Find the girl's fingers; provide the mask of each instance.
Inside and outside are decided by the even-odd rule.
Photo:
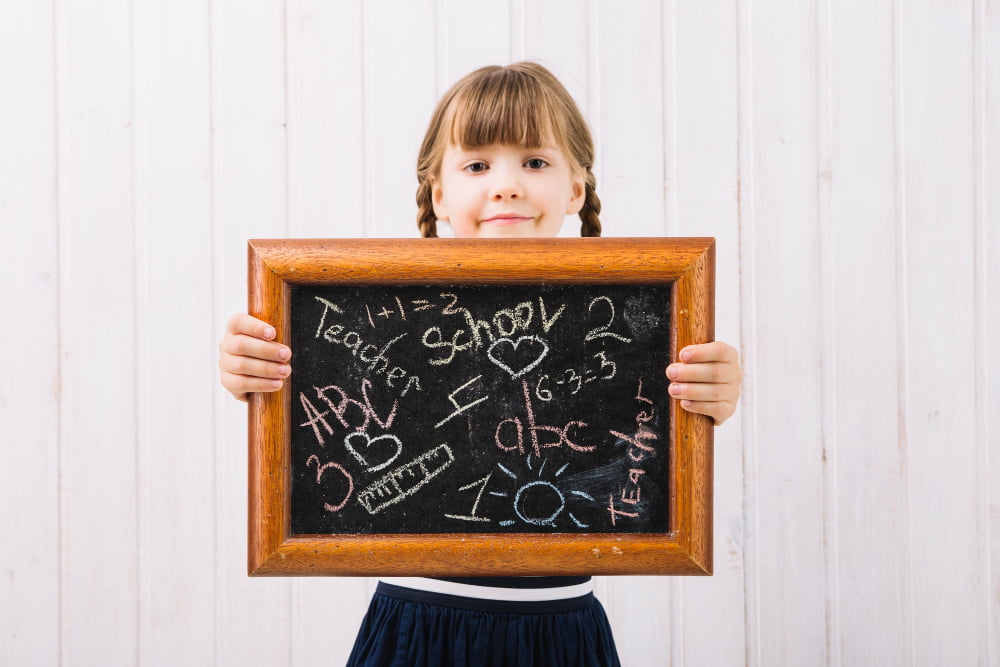
[[[273,341],[277,331],[270,325],[247,314],[240,313],[231,317],[227,324],[226,332],[219,344],[220,353],[219,357],[220,379],[223,386],[239,400],[246,401],[249,393],[278,391],[292,371],[289,364],[291,353],[290,347]]]
[[[291,350],[285,345],[256,338],[249,335],[228,335],[222,340],[221,349],[222,353],[237,357],[245,357],[276,362],[287,362],[291,356]],[[226,368],[233,372],[240,372],[234,368]]]
[[[245,335],[250,336],[264,340],[271,340],[275,337],[276,333],[275,329],[267,323],[244,313],[240,313],[232,316],[229,321],[227,327],[227,333],[237,335]]]
[[[694,401],[709,401],[713,402],[724,401],[734,401],[738,393],[734,385],[709,383],[690,383],[672,382],[669,387],[669,394],[675,399]]]
[[[285,379],[291,372],[290,365],[262,360],[250,357],[230,355],[219,361],[223,371],[234,375],[270,380]]]
[[[684,363],[722,362],[724,363],[738,365],[738,353],[732,346],[720,341],[715,341],[710,343],[691,345],[687,346],[680,351],[679,356],[680,361]]]
[[[739,379],[739,367],[726,362],[709,362],[707,363],[694,363],[690,364],[680,363],[671,364],[667,369],[667,375],[672,381],[714,383],[720,384],[727,383],[736,383]]]
[[[244,376],[228,373],[223,373],[221,378],[223,386],[238,399],[242,401],[247,401],[248,394],[260,392],[273,392],[282,388],[283,384],[283,380],[274,380],[270,379]]]
[[[685,410],[689,412],[706,415],[712,418],[717,426],[725,422],[735,411],[735,404],[727,402],[711,402],[689,401],[685,400],[681,402],[681,407]]]

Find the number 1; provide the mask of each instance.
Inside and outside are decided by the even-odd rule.
[[[492,520],[485,517],[481,517],[476,515],[482,495],[492,475],[491,471],[486,477],[459,488],[458,491],[463,491],[468,490],[476,486],[481,484],[471,511],[470,515],[462,515],[444,514],[445,517],[454,519],[470,521],[487,522]]]

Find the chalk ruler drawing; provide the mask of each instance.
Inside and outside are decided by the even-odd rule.
[[[368,486],[358,494],[358,502],[371,514],[375,514],[388,506],[398,502],[414,493],[447,468],[454,460],[454,454],[447,444],[442,444],[426,452],[408,463],[393,470]]]

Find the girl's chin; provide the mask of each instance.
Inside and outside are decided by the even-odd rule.
[[[461,238],[536,238],[553,237],[557,235],[561,225],[541,224],[532,219],[528,219],[521,222],[513,223],[509,222],[497,223],[486,222],[468,226],[462,225],[453,227],[455,236]]]
[[[496,225],[488,223],[482,224],[479,228],[479,232],[478,236],[482,238],[513,238],[543,236],[543,235],[532,221],[515,224],[506,223],[501,225]]]

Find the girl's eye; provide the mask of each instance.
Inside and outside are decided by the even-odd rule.
[[[487,165],[483,162],[475,162],[468,165],[463,169],[471,173],[481,173],[487,170]]]
[[[541,169],[549,165],[544,159],[538,158],[533,158],[526,161],[525,166],[530,169],[535,170]]]

